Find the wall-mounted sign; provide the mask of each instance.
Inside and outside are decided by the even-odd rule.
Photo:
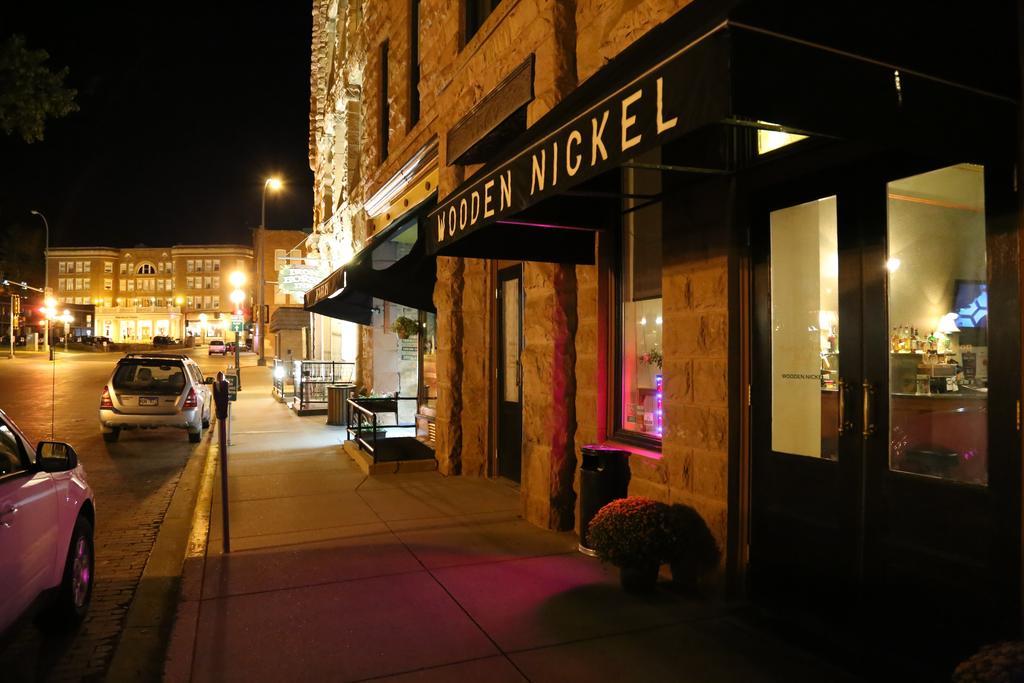
[[[323,277],[318,269],[308,265],[295,264],[285,266],[280,270],[278,278],[278,286],[281,291],[286,293],[303,294],[317,285]]]
[[[430,254],[488,224],[498,222],[548,197],[563,192],[585,180],[613,168],[684,133],[724,119],[730,112],[729,34],[719,30],[684,48],[609,92],[594,93],[594,99],[573,110],[560,107],[549,127],[540,128],[536,138],[501,162],[490,164],[445,198],[429,216],[427,250]]]

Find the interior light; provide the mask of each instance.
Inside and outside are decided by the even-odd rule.
[[[889,272],[895,272],[900,268],[901,264],[901,259],[894,257],[887,259],[885,266]]]
[[[800,141],[805,139],[809,136],[775,130],[758,129],[757,134],[757,151],[759,155],[762,155]],[[757,123],[769,126],[776,125],[760,121]]]
[[[645,325],[647,324],[647,320],[645,316],[643,317],[642,317],[640,321],[640,325]]]
[[[662,325],[663,323],[663,321],[662,316],[658,315],[656,318],[656,325]]]

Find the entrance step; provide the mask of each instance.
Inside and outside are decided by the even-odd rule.
[[[437,462],[433,450],[413,437],[395,437],[378,440],[376,463],[372,454],[360,448],[356,441],[345,441],[343,445],[344,451],[357,464],[364,474],[370,475],[433,471],[437,469]]]

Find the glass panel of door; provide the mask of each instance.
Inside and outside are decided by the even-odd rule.
[[[890,333],[889,394],[889,466],[894,470],[979,485],[988,484],[988,296],[985,224],[984,167],[972,164],[959,164],[887,183],[887,248],[888,308]]]

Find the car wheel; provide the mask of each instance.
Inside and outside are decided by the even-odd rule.
[[[211,416],[209,414],[204,417],[202,421],[202,425],[203,429],[209,429],[210,425],[210,418]]]
[[[82,621],[88,610],[93,590],[95,561],[92,524],[85,518],[80,515],[76,520],[67,555],[62,579],[55,601],[46,612],[42,623],[44,627],[55,629],[73,627]]]
[[[197,431],[188,431],[189,443],[200,443],[202,436],[202,431],[201,429]]]
[[[102,434],[104,442],[114,442],[118,441],[119,435],[121,430],[120,427],[113,427],[110,432],[103,432]]]

